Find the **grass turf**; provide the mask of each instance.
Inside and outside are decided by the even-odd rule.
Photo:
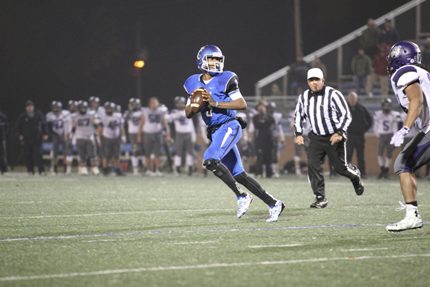
[[[217,178],[167,176],[162,178],[129,177],[119,178],[87,177],[30,177],[18,174],[0,178],[0,286],[282,286],[428,286],[430,279],[430,228],[427,224],[423,229],[393,234],[385,231],[385,224],[400,220],[405,214],[394,209],[401,198],[397,181],[366,180],[366,193],[361,197],[356,196],[350,183],[343,178],[325,180],[329,205],[326,209],[312,210],[308,208],[313,198],[307,180],[294,177],[261,180],[262,185],[272,194],[286,202],[287,208],[278,222],[270,224],[264,222],[268,215],[266,206],[256,199],[247,215],[238,221],[235,216],[235,197]],[[430,181],[420,180],[419,187],[420,210],[424,219],[430,218]]]

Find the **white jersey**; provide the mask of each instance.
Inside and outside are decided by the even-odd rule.
[[[66,120],[65,128],[65,132],[69,134],[73,133],[72,132],[73,122],[73,118],[76,116],[77,112],[71,113],[70,111],[66,111],[68,112]]]
[[[103,128],[102,131],[102,135],[103,137],[111,139],[120,138],[121,134],[121,130],[123,126],[123,121],[122,117],[120,113],[114,113],[111,115],[105,114],[105,115],[101,117],[100,122]]]
[[[190,133],[194,133],[195,131],[194,127],[193,120],[186,117],[185,114],[185,110],[180,110],[174,109],[167,118],[169,122],[173,122],[174,124],[176,134],[177,133],[183,133],[181,134]]]
[[[55,134],[60,135],[64,135],[67,130],[68,132],[69,128],[69,118],[70,112],[66,110],[62,110],[57,114],[50,112],[46,115],[46,120],[48,124],[52,127],[52,130]]]
[[[142,129],[144,133],[158,133],[162,131],[163,129],[163,121],[165,120],[166,112],[164,108],[160,108],[160,107],[155,110],[151,110],[150,108],[146,107],[145,106],[142,110],[144,117],[144,122],[143,129]]]
[[[284,133],[281,121],[282,119],[282,113],[278,112],[273,112],[272,117],[273,117],[275,122],[273,134],[274,137],[280,139],[284,139]]]
[[[93,139],[93,137],[95,133],[95,127],[98,123],[98,119],[94,112],[89,112],[88,110],[88,112],[84,114],[76,113],[74,114],[73,119],[73,124],[75,127],[75,138],[78,139]]]
[[[302,124],[303,128],[303,135],[306,136],[312,131],[312,129],[308,121],[304,120]],[[288,115],[288,119],[289,121],[290,127],[294,133],[295,115],[295,111],[291,111]]]
[[[409,85],[413,83],[419,83],[423,92],[423,96],[424,98],[422,111],[415,123],[417,129],[426,133],[430,131],[430,73],[424,69],[420,67],[413,65],[405,65],[398,69],[391,77],[391,82],[392,88],[400,105],[403,110],[407,113],[409,106],[409,101],[407,96],[404,92],[404,89]]]
[[[137,134],[139,130],[139,127],[142,114],[142,110],[140,109],[136,111],[127,111],[125,115],[125,119],[127,122],[128,133],[131,134]]]
[[[399,128],[399,122],[401,122],[401,116],[399,112],[395,111],[390,111],[389,113],[385,113],[381,110],[379,110],[375,112],[374,117],[374,133],[378,135],[391,134],[395,133]]]
[[[106,114],[105,109],[103,106],[98,106],[96,110],[90,109],[88,110],[91,112],[96,114],[96,115],[99,119],[105,115]]]

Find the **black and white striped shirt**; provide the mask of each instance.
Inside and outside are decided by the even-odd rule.
[[[313,92],[308,89],[299,96],[295,111],[295,119],[294,123],[295,127],[295,134],[300,136],[303,132],[303,121],[306,120],[311,127],[314,134],[322,136],[329,135],[339,132],[346,133],[352,119],[347,103],[341,92],[329,86],[325,86],[321,91]]]

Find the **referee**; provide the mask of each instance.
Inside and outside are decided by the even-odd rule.
[[[316,198],[315,202],[311,204],[310,208],[323,208],[327,206],[328,202],[325,196],[325,184],[322,172],[322,163],[326,155],[327,155],[336,172],[350,179],[357,195],[360,195],[365,191],[361,181],[360,170],[346,161],[346,132],[351,121],[351,115],[344,97],[340,92],[331,87],[325,85],[323,73],[321,69],[317,68],[313,68],[307,71],[307,81],[309,88],[300,95],[296,106],[295,115],[295,143],[299,145],[304,145],[303,130],[303,121],[306,120],[310,125],[312,129],[309,135],[310,142],[308,150],[308,176],[314,194]]]

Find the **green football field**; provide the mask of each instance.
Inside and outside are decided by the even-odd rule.
[[[313,198],[306,178],[288,177],[260,180],[268,191],[286,202],[287,208],[277,223],[266,223],[267,209],[259,200],[255,199],[249,212],[239,221],[235,216],[235,197],[217,178],[166,176],[162,178],[134,177],[44,177],[13,174],[0,178],[0,286],[344,286],[430,286],[430,180],[419,180],[420,209],[426,224],[422,229],[393,234],[385,231],[385,224],[401,220],[405,211],[395,211],[401,198],[397,180],[379,181],[372,179],[365,181],[366,191],[362,197],[356,196],[350,183],[345,178],[327,179],[326,183],[329,205],[326,209],[312,210],[308,208]]]

